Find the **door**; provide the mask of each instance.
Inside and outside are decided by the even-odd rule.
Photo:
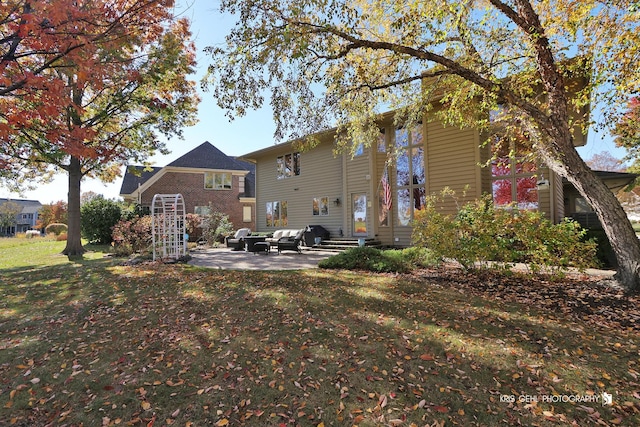
[[[352,195],[353,207],[352,205],[353,236],[356,236],[360,237],[367,236],[367,198],[366,194],[362,193],[356,193]]]

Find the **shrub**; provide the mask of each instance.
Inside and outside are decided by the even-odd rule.
[[[515,262],[525,262],[531,271],[538,272],[544,267],[557,274],[569,267],[585,268],[594,264],[596,247],[594,242],[584,239],[585,231],[580,228],[579,224],[569,220],[565,220],[558,224],[551,223],[539,212],[519,210],[514,207],[507,209],[496,209],[489,196],[466,204],[454,215],[443,214],[436,207],[437,202],[443,199],[432,195],[423,210],[417,212],[413,225],[413,241],[415,245],[429,248],[440,258],[449,258],[454,259],[467,269],[477,266],[507,266]],[[489,261],[498,261],[503,264],[490,264]]]
[[[434,264],[435,259],[427,249],[423,248],[411,248],[400,250],[381,250],[376,248],[366,247],[356,247],[345,251],[320,261],[319,268],[335,269],[364,270],[378,272],[407,272],[419,267],[429,266]]]
[[[228,215],[221,212],[212,211],[202,217],[202,233],[204,238],[210,246],[216,243],[221,242],[224,236],[230,235],[233,231],[233,225],[229,219]]]
[[[66,224],[58,223],[50,223],[45,229],[46,234],[54,234],[57,236],[64,232],[65,234],[68,230],[68,226]]]
[[[113,228],[112,236],[114,248],[114,252],[118,255],[130,255],[137,252],[143,252],[149,248],[152,243],[152,221],[151,216],[147,215],[140,217],[135,217],[129,220],[120,220]]]
[[[189,235],[189,241],[195,242],[201,237],[202,233],[201,225],[203,221],[203,217],[198,214],[192,213],[187,213],[185,217],[185,223],[186,231]]]
[[[108,244],[112,242],[112,229],[121,218],[121,207],[119,203],[113,200],[105,199],[99,195],[81,206],[81,228],[82,236],[91,243],[96,244]]]
[[[56,236],[56,241],[66,241],[67,239],[67,234],[66,232],[64,233],[60,233],[60,234]]]

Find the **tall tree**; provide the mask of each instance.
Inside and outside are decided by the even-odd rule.
[[[7,61],[20,64],[24,54],[32,61],[47,61],[51,56],[51,63],[32,80],[29,68],[24,69],[28,75],[12,79],[25,82],[0,99],[2,110],[0,141],[4,153],[0,155],[0,166],[13,172],[14,182],[40,175],[43,171],[62,170],[68,175],[68,241],[63,253],[71,256],[83,254],[80,230],[80,184],[84,176],[97,177],[109,182],[117,176],[121,165],[130,161],[142,161],[157,150],[167,151],[159,136],[181,135],[182,127],[193,124],[198,100],[194,83],[186,79],[195,65],[195,49],[190,37],[188,21],[173,17],[174,0],[100,0],[88,2],[53,0],[59,9],[36,9],[27,2],[15,13],[20,16],[7,25],[18,47]],[[48,30],[43,57],[34,52],[43,27]],[[17,66],[5,72],[11,76],[24,68]],[[15,27],[15,22],[34,23],[26,28]]]
[[[633,97],[629,102],[628,107],[624,114],[615,125],[614,132],[616,136],[615,142],[617,146],[627,149],[627,159],[633,162],[629,170],[636,173],[640,172],[640,97]]]
[[[395,110],[398,123],[418,121],[429,108],[446,123],[488,130],[490,113],[502,106],[501,118],[525,130],[538,156],[556,172],[569,180],[595,209],[612,244],[620,266],[617,277],[628,289],[640,288],[640,244],[617,199],[581,159],[574,147],[574,132],[586,131],[589,123],[576,119],[590,102],[605,101],[604,123],[611,123],[621,100],[638,88],[640,64],[640,17],[633,1],[561,0],[548,1],[510,0],[450,0],[431,2],[344,0],[298,2],[293,0],[222,0],[221,10],[239,17],[224,46],[208,48],[212,56],[208,82],[220,106],[233,116],[262,105],[268,90],[276,119],[276,137],[298,137],[325,128],[331,119],[338,128],[340,145],[375,142],[375,116],[382,108]],[[583,60],[567,61],[567,53]],[[582,85],[570,86],[586,75]]]
[[[17,215],[22,212],[22,207],[15,202],[9,200],[0,204],[0,230],[6,230],[6,232],[10,232],[10,229],[17,224]]]
[[[38,220],[35,228],[40,229],[44,229],[50,224],[54,223],[58,223],[67,224],[67,203],[62,200],[47,205],[43,205],[38,214]]]
[[[622,172],[626,170],[626,166],[625,166],[623,161],[614,156],[608,151],[604,151],[602,152],[593,154],[591,158],[586,160],[587,165],[594,170],[617,172]]]

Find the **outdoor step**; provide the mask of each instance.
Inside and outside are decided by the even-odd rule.
[[[345,250],[351,249],[359,246],[358,239],[336,239],[322,240],[319,244],[312,247],[305,248],[306,250],[329,251],[341,252]],[[365,246],[370,247],[378,248],[382,248],[382,245],[380,241],[372,238],[365,239]]]

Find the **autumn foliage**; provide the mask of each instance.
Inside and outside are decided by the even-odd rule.
[[[438,196],[432,196],[428,198],[425,209],[417,212],[413,227],[412,237],[414,244],[428,248],[440,257],[456,260],[466,269],[478,267],[494,267],[518,262],[525,263],[532,272],[548,271],[557,274],[562,274],[570,267],[584,268],[595,266],[596,243],[584,239],[585,231],[580,228],[579,224],[568,219],[554,225],[539,212],[521,209],[514,205],[503,208],[496,208],[489,197],[465,204],[456,215],[448,215],[437,208],[436,202],[446,197],[456,197],[449,192]],[[496,260],[499,264],[491,264]]]
[[[68,207],[69,241],[64,253],[79,256],[83,251],[80,239],[80,182],[84,176],[98,177],[109,182],[118,176],[122,165],[131,161],[141,161],[158,150],[165,151],[159,136],[180,135],[183,127],[192,124],[198,99],[192,81],[186,80],[195,65],[195,47],[189,40],[189,22],[174,16],[174,0],[108,0],[86,1],[56,0],[41,2],[11,0],[0,5],[1,56],[0,73],[0,176],[17,187],[31,184],[48,172],[63,170],[69,175],[69,194]]]

